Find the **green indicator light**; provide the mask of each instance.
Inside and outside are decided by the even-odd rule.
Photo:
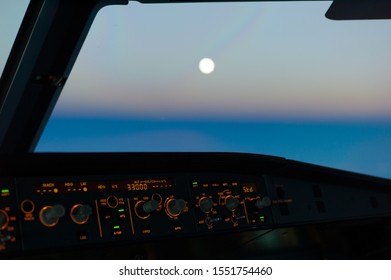
[[[113,229],[120,229],[120,226],[114,226]]]
[[[118,209],[118,212],[125,212],[125,209]]]
[[[199,183],[196,181],[191,183],[194,185],[197,185]]]
[[[265,216],[261,216],[258,218],[263,219],[265,218]]]
[[[9,193],[9,189],[3,189],[2,188],[1,193]]]

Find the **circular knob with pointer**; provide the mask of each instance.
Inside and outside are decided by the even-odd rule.
[[[77,204],[78,205],[74,205],[71,210],[71,219],[77,224],[85,224],[88,220],[92,213],[92,209],[89,205]]]
[[[8,226],[9,220],[8,214],[3,210],[0,210],[0,230],[2,230],[6,228]]]
[[[185,200],[181,199],[170,199],[167,203],[167,208],[166,208],[169,215],[173,216],[177,216],[186,208],[186,204]]]
[[[225,198],[225,205],[228,210],[231,211],[235,210],[236,208],[239,204],[239,200],[231,195],[230,195]]]
[[[200,210],[204,213],[208,213],[212,210],[213,206],[213,200],[207,197],[203,197],[199,200],[199,204]]]
[[[43,225],[49,227],[53,227],[58,223],[60,218],[64,216],[66,211],[65,210],[64,206],[60,204],[56,204],[58,205],[50,206],[46,206],[42,208],[39,214],[40,220]]]
[[[148,201],[143,203],[142,205],[142,209],[144,212],[149,214],[150,213],[154,211],[158,208],[159,204],[158,200],[152,199]]]

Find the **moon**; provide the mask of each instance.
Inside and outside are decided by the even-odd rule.
[[[209,58],[204,58],[200,60],[199,65],[199,70],[204,74],[210,74],[214,71],[215,67],[215,64],[213,60]]]

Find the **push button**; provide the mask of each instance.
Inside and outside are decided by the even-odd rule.
[[[118,219],[124,219],[126,218],[126,214],[125,209],[121,208],[117,210],[117,215]]]
[[[179,232],[183,230],[183,228],[181,224],[179,223],[174,223],[173,222],[172,227],[173,232]]]
[[[151,234],[151,230],[150,227],[145,226],[145,228],[144,226],[141,230],[141,233],[144,235],[150,235]]]
[[[8,188],[0,188],[0,197],[4,198],[9,197],[10,197],[10,189]]]
[[[102,216],[104,220],[108,221],[112,219],[112,210],[110,209],[106,209],[103,211],[103,215]]]
[[[87,241],[88,241],[88,233],[86,232],[79,232],[77,236],[79,241],[84,241],[82,242]]]
[[[117,237],[123,235],[123,231],[121,227],[122,226],[117,225],[115,226],[113,226],[112,233],[113,237]]]
[[[21,208],[22,212],[26,213],[24,214],[30,213],[30,214],[34,211],[35,207],[34,203],[30,200],[23,200],[21,204]]]

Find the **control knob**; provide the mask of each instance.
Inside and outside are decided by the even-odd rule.
[[[186,207],[186,201],[182,199],[170,199],[167,203],[167,208],[166,208],[169,215],[174,216],[178,216]]]
[[[146,213],[150,213],[154,211],[158,208],[159,204],[158,200],[152,199],[148,201],[143,203],[142,208],[142,210]]]
[[[83,224],[87,222],[92,213],[92,208],[88,205],[76,204],[78,205],[74,205],[71,210],[71,219],[77,224]]]
[[[225,198],[225,202],[226,208],[230,211],[232,211],[236,209],[236,208],[239,204],[239,200],[231,195],[230,195]]]
[[[150,213],[154,211],[159,207],[159,203],[157,200],[153,199],[152,199],[148,201],[141,200],[136,203],[135,208],[135,212],[137,216],[141,219],[146,219],[150,217]]]
[[[3,210],[0,210],[0,230],[2,230],[6,228],[8,226],[9,220],[8,214]]]
[[[255,207],[259,209],[262,209],[270,207],[272,203],[271,199],[268,197],[263,197],[262,199],[258,199],[255,203]]]
[[[56,225],[59,221],[60,218],[64,216],[66,211],[65,210],[64,206],[60,204],[56,204],[58,205],[50,206],[46,206],[42,208],[39,214],[40,220],[43,225],[48,227],[52,227]]]
[[[213,206],[213,200],[207,197],[202,197],[199,201],[199,206],[200,208],[203,213],[208,213],[212,210]]]

